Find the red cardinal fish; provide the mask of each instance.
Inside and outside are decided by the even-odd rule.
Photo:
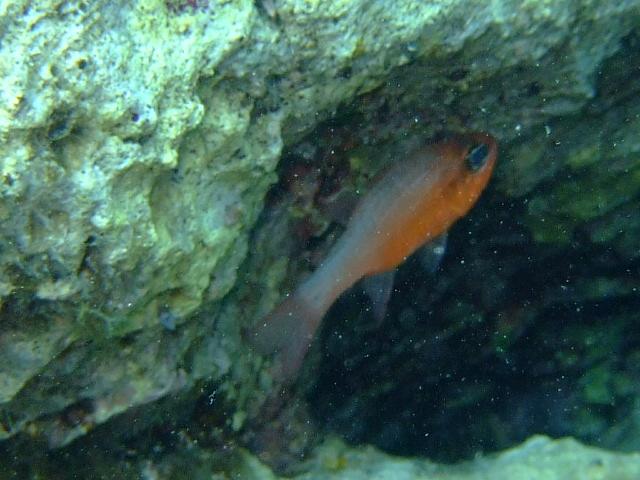
[[[325,313],[338,297],[360,279],[384,272],[391,271],[421,246],[430,242],[443,234],[472,208],[487,184],[498,156],[495,138],[485,133],[474,133],[454,137],[440,143],[420,147],[410,153],[407,158],[392,165],[375,183],[357,204],[344,232],[321,265],[290,295],[283,301],[252,330],[249,341],[264,355],[274,354],[274,373],[277,379],[285,382],[294,379]]]

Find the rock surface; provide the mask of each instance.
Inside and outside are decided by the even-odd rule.
[[[298,480],[369,480],[584,480],[636,480],[640,474],[640,454],[614,453],[584,445],[572,439],[553,440],[543,436],[536,436],[495,456],[478,455],[474,460],[456,465],[445,465],[418,458],[390,456],[372,447],[349,447],[333,437],[323,442],[300,468],[301,472],[285,477],[280,477],[247,451],[239,450],[233,454],[221,457],[219,452],[208,450],[196,444],[182,444],[163,454],[149,454],[117,463],[111,462],[102,450],[80,464],[76,458],[56,459],[54,454],[38,465],[38,474],[54,480],[66,478],[70,468],[78,478],[165,479],[190,479],[195,480],[237,478],[256,480],[274,480],[287,478]]]
[[[382,454],[374,449],[363,449],[351,450],[340,444],[329,443],[320,450],[315,464],[317,469],[294,478],[301,479],[321,479],[325,478],[351,480],[361,479],[428,480],[480,480],[484,479],[507,480],[556,480],[600,479],[623,480],[636,478],[640,473],[640,456],[636,454],[632,455],[614,454],[598,449],[586,447],[571,439],[555,440],[539,436],[530,439],[521,445],[505,451],[494,457],[480,457],[470,462],[454,466],[444,466],[422,460],[395,458]]]

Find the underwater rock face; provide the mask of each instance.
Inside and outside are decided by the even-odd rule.
[[[640,455],[617,453],[586,446],[572,439],[554,440],[544,436],[535,436],[524,442],[496,455],[478,455],[473,460],[457,465],[438,464],[423,458],[399,457],[386,454],[371,446],[351,447],[334,438],[329,438],[317,447],[301,468],[303,472],[284,477],[276,474],[247,450],[238,449],[231,455],[222,455],[202,447],[196,443],[185,443],[161,455],[148,454],[118,462],[110,462],[107,453],[100,450],[82,463],[75,457],[63,457],[52,452],[44,461],[35,462],[39,475],[52,480],[68,478],[68,472],[72,471],[77,478],[118,478],[125,480],[144,478],[164,479],[187,478],[196,480],[237,478],[256,480],[276,480],[280,479],[309,480],[480,480],[490,479],[495,480],[636,480],[640,475]],[[4,470],[7,475],[19,478],[20,471]]]
[[[526,479],[531,480],[552,480],[602,478],[614,480],[631,480],[640,474],[640,456],[636,454],[632,455],[616,454],[598,449],[587,447],[571,439],[552,440],[542,436],[535,436],[524,443],[501,453],[494,457],[480,457],[470,462],[453,466],[439,465],[421,459],[400,458],[384,455],[372,448],[364,449],[349,449],[337,442],[329,442],[318,450],[313,472],[294,477],[299,480],[308,479],[335,479],[356,480],[360,479],[427,480],[433,479],[444,480],[481,480],[485,479],[506,480]]]
[[[439,271],[428,275],[416,260],[401,267],[383,327],[373,328],[368,303],[357,288],[328,316],[316,373],[309,397],[319,420],[355,443],[372,443],[396,453],[409,451],[448,460],[473,455],[473,449],[502,449],[537,431],[556,436],[572,435],[601,446],[634,450],[640,448],[640,370],[640,333],[637,328],[640,299],[640,237],[634,234],[640,226],[640,148],[636,123],[640,117],[639,86],[621,81],[616,88],[633,96],[615,103],[601,92],[586,105],[581,116],[558,117],[540,132],[503,145],[498,177],[475,210],[450,232],[447,251]],[[631,71],[637,71],[640,61],[637,48],[630,50],[625,46],[602,66],[600,80],[617,71],[611,67],[624,58]],[[550,166],[537,170],[530,158]],[[529,184],[531,172],[540,176],[537,182]]]
[[[242,270],[243,282],[230,294],[249,249],[249,235],[261,210],[284,145],[291,145],[346,103],[384,84],[383,97],[402,92],[396,111],[410,104],[422,109],[421,136],[443,130],[484,129],[506,141],[520,142],[526,154],[501,168],[498,188],[515,197],[552,177],[564,156],[551,164],[543,153],[544,127],[578,114],[598,96],[598,69],[621,48],[639,17],[637,2],[504,2],[470,7],[468,2],[397,2],[392,10],[371,1],[213,1],[64,2],[43,0],[2,5],[0,146],[0,440],[25,432],[56,447],[66,444],[116,415],[131,411],[145,423],[138,407],[172,395],[186,394],[198,384],[214,385],[211,409],[224,397],[224,420],[233,431],[241,428],[250,396],[264,396],[254,379],[257,359],[246,356],[239,329],[277,297],[285,268],[278,242],[287,232],[269,238],[265,249]],[[620,251],[635,251],[630,232],[619,236],[610,222],[625,222],[625,211],[633,213],[638,191],[621,186],[629,199],[591,215],[591,205],[583,205],[594,239],[618,238]],[[561,212],[541,200],[527,210],[534,220],[550,212],[573,221],[573,211]],[[376,139],[398,136],[407,122],[377,123]],[[595,105],[594,123],[603,115],[620,115],[613,93],[611,104]],[[530,221],[538,239],[556,238]],[[585,151],[574,162],[597,158]],[[606,180],[592,188],[609,188]],[[375,93],[363,98],[375,104]]]

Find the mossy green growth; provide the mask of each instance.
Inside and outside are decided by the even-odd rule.
[[[567,162],[566,164],[574,170],[584,169],[593,166],[597,164],[601,156],[599,146],[598,144],[591,144],[577,149],[567,158]]]
[[[597,301],[601,299],[612,298],[625,295],[634,295],[640,288],[640,280],[636,280],[632,278],[625,279],[619,278],[613,278],[602,276],[577,280],[572,287],[576,295],[584,301]]]
[[[471,303],[464,301],[457,301],[450,305],[445,313],[448,320],[446,334],[452,334],[460,331],[465,328],[481,324],[484,320],[483,314]]]
[[[640,239],[640,222],[637,214],[640,210],[640,197],[617,209],[589,226],[589,235],[591,240],[596,243],[612,245],[621,257],[630,259],[640,257],[640,250],[638,247],[638,239]]]
[[[570,241],[576,227],[604,216],[615,209],[631,201],[640,191],[640,155],[629,155],[621,159],[611,159],[604,156],[600,162],[593,164],[585,150],[579,150],[576,156],[569,157],[567,164],[572,167],[590,165],[583,168],[565,170],[544,192],[531,200],[528,205],[528,214],[525,220],[537,242],[566,244]],[[609,168],[614,165],[618,168]]]
[[[613,403],[615,398],[614,385],[614,373],[609,365],[605,362],[587,371],[583,376],[580,381],[582,389],[583,399],[590,404],[609,405]]]
[[[385,166],[389,164],[389,155],[381,154],[380,150],[370,146],[361,146],[354,149],[349,153],[348,160],[350,169],[355,179],[354,184],[355,189],[362,193],[371,187],[372,179],[380,172],[384,170]]]

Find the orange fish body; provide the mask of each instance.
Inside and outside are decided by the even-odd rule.
[[[467,213],[476,202],[489,180],[497,158],[497,146],[494,138],[483,132],[454,137],[441,143],[424,146],[412,152],[407,160],[396,163],[380,178],[358,204],[343,234],[319,268],[309,277],[253,330],[250,341],[263,354],[276,353],[276,376],[285,381],[294,378],[325,313],[341,293],[363,277],[394,269],[418,248],[446,232],[452,224]]]

